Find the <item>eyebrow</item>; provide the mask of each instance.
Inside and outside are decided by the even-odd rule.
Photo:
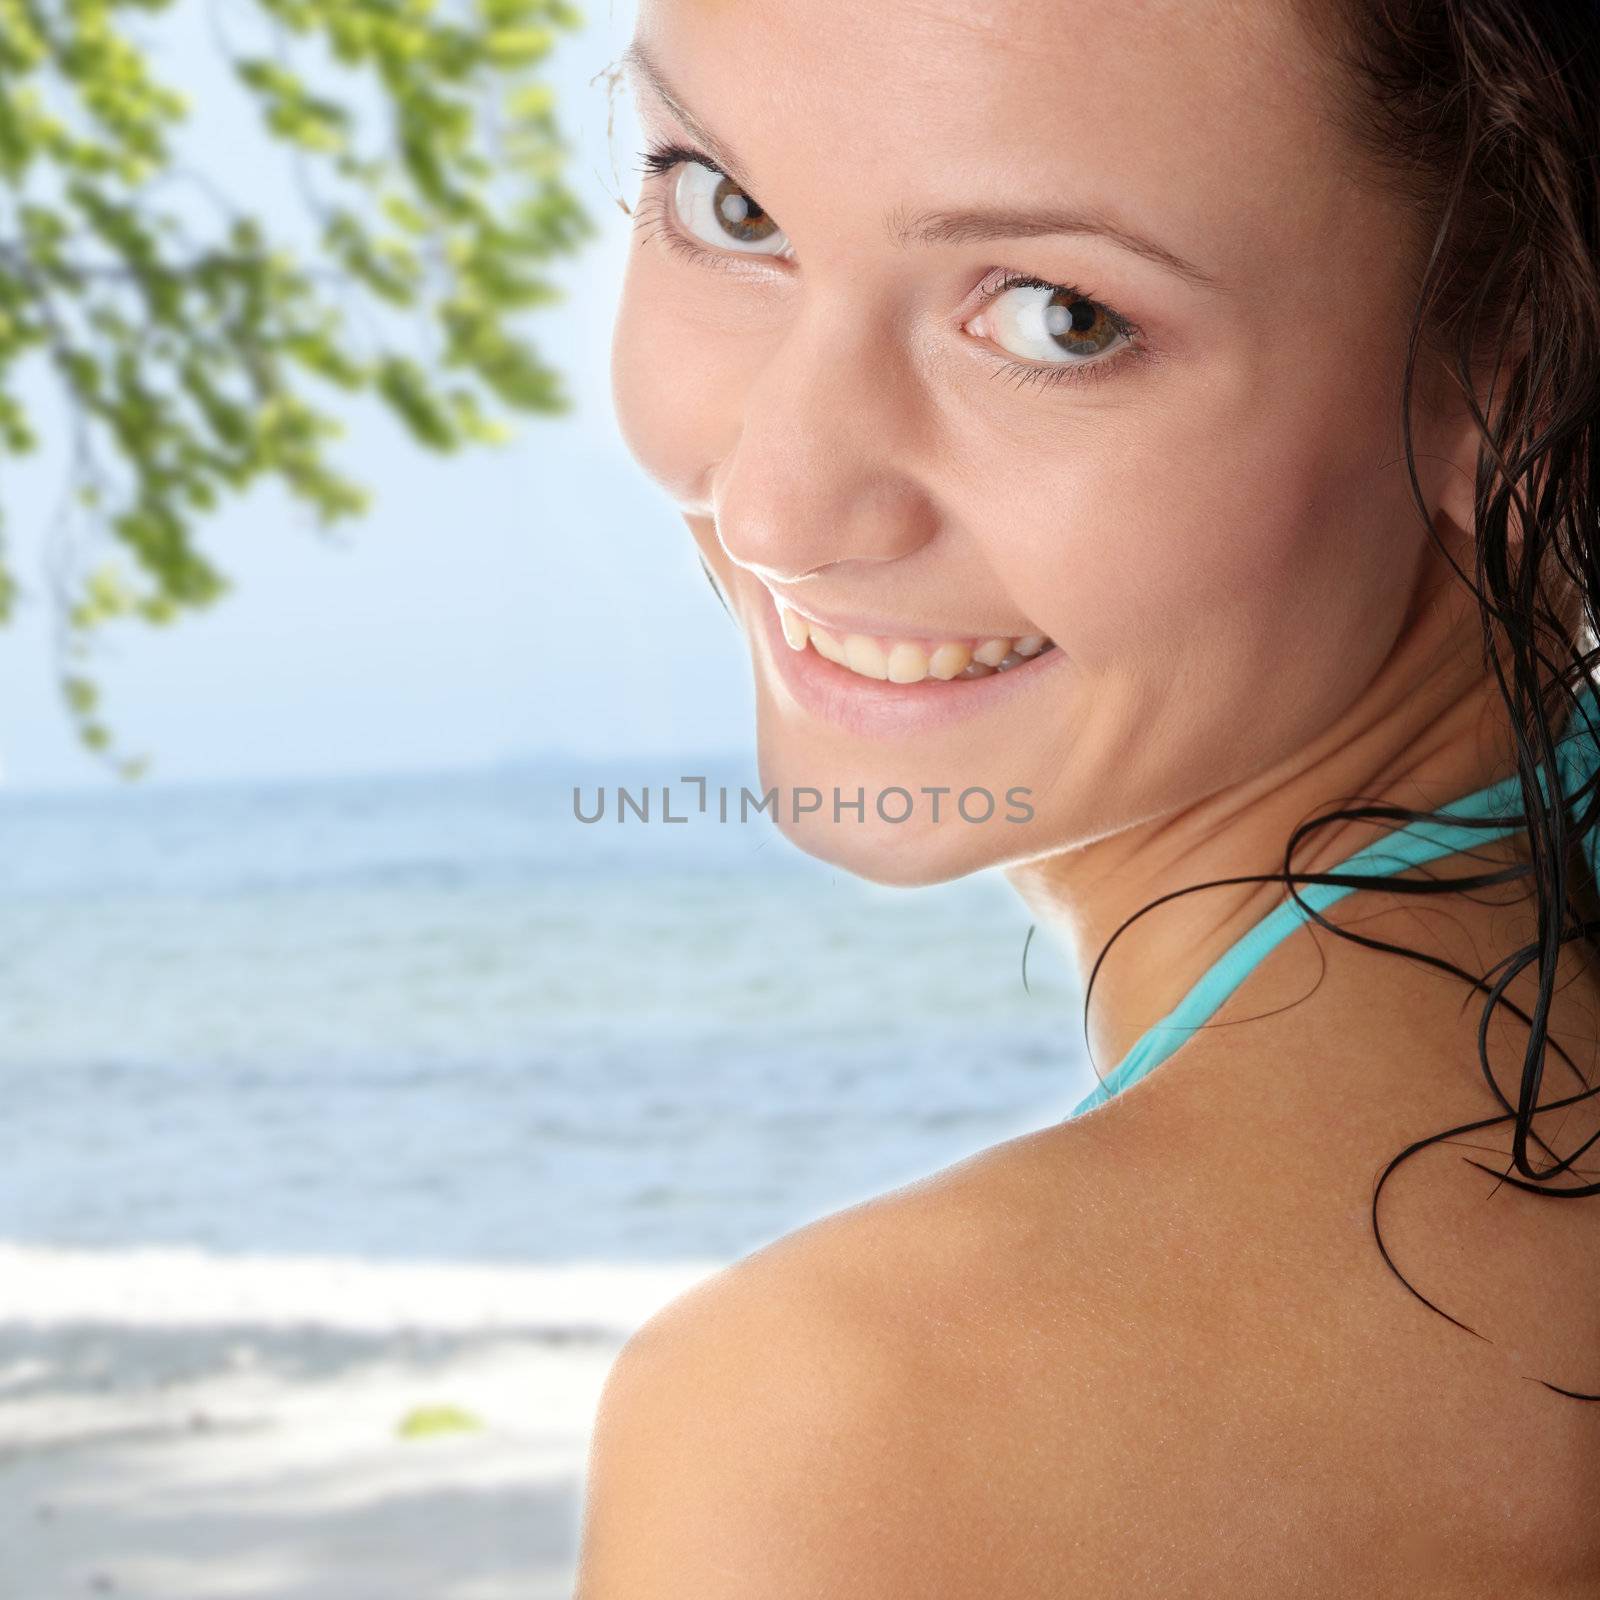
[[[1031,211],[1001,207],[909,211],[903,204],[885,215],[885,229],[891,244],[903,249],[914,245],[948,244],[1055,235],[1093,235],[1103,237],[1203,289],[1220,293],[1225,286],[1213,275],[1164,246],[1092,210],[1070,207]],[[731,179],[752,195],[756,192],[730,150],[689,110],[640,39],[632,39],[620,58],[623,68],[637,73]]]

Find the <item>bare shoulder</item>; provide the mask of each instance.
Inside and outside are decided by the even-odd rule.
[[[611,1370],[597,1412],[587,1475],[576,1600],[759,1600],[800,1595],[885,1600],[910,1593],[978,1595],[1000,1576],[1019,1597],[1036,1592],[1013,1579],[1005,1555],[1015,1511],[971,1493],[983,1470],[959,1394],[922,1336],[929,1307],[914,1294],[918,1267],[893,1257],[885,1207],[842,1215],[789,1236],[682,1295],[631,1338]]]
[[[1106,1385],[1105,1349],[1129,1349],[1126,1337],[1107,1341],[1093,1304],[1069,1289],[1073,1256],[1026,1174],[1019,1147],[999,1150],[835,1214],[772,1243],[671,1302],[630,1340],[611,1371],[597,1411],[586,1486],[577,1600],[710,1600],[807,1595],[881,1600],[915,1594],[1059,1596],[1064,1580],[1099,1584],[1099,1594],[1147,1592],[1129,1584],[1128,1540],[1109,1539],[1125,1484],[1105,1467],[1127,1425],[1128,1396]],[[1040,1251],[1030,1272],[1019,1272],[1030,1239]],[[1124,1568],[1107,1588],[1107,1561]]]
[[[1336,1195],[1320,1235],[1267,1174],[1172,1159],[1171,1130],[1121,1113],[1010,1140],[929,1178],[801,1228],[684,1295],[644,1327],[616,1363],[597,1418],[586,1503],[578,1600],[741,1596],[1058,1595],[1074,1585],[1103,1596],[1392,1594],[1458,1600],[1505,1591],[1506,1526],[1540,1529],[1536,1493],[1503,1473],[1467,1493],[1446,1471],[1466,1437],[1438,1392],[1442,1367],[1387,1359],[1397,1340],[1440,1338],[1437,1321],[1411,1304],[1340,1287],[1354,1257],[1355,1210]],[[1564,1595],[1554,1568],[1526,1594]],[[1476,1443],[1485,1461],[1504,1440]]]

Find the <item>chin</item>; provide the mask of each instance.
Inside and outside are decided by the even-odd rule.
[[[763,740],[758,755],[761,792],[778,791],[772,822],[791,844],[807,854],[871,882],[896,887],[924,887],[948,882],[1022,859],[1038,849],[1033,821],[1008,821],[1005,795],[996,792],[994,814],[986,821],[966,821],[948,796],[943,797],[937,822],[919,787],[935,778],[826,765],[815,759],[791,760],[791,753]],[[909,791],[916,808],[902,821],[886,820],[875,812],[875,797],[896,786]],[[820,791],[820,806],[813,810],[795,810],[794,799],[806,790]],[[849,802],[835,819],[831,799],[836,792]],[[859,790],[864,794],[861,816],[852,803]]]
[[[804,852],[865,880],[891,887],[923,887],[949,882],[995,864],[968,843],[949,837],[952,830],[948,825],[885,824],[870,820],[864,825],[849,823],[835,825],[830,819],[802,817],[796,824],[784,817],[779,829],[789,841]]]

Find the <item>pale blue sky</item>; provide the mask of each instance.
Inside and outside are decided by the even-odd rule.
[[[418,452],[387,414],[367,404],[356,414],[340,460],[378,492],[372,514],[325,537],[275,488],[224,507],[201,539],[236,584],[229,598],[165,631],[129,626],[107,632],[94,665],[121,748],[152,758],[147,783],[474,766],[550,753],[666,755],[747,748],[751,739],[749,665],[744,647],[705,583],[677,511],[629,458],[616,431],[608,384],[609,342],[630,224],[614,197],[637,194],[637,130],[629,95],[619,88],[609,148],[605,83],[589,82],[619,56],[633,28],[634,0],[596,0],[584,32],[565,37],[550,66],[571,153],[567,172],[602,234],[553,270],[569,298],[528,320],[540,349],[562,370],[576,405],[565,420],[522,419],[516,444],[443,458]],[[59,495],[64,462],[55,443],[36,458],[4,467],[8,535],[27,597],[17,621],[0,635],[0,770],[9,789],[111,784],[118,780],[77,745],[55,691],[41,539]],[[297,204],[276,151],[254,134],[195,21],[206,9],[196,0],[178,0],[175,42],[163,27],[162,69],[193,94],[207,169],[290,226]]]

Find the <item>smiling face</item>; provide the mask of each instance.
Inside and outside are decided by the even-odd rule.
[[[1431,550],[1411,500],[1397,419],[1415,260],[1408,219],[1335,137],[1321,56],[1290,8],[1194,0],[1114,0],[1092,6],[885,0],[867,8],[804,0],[644,0],[630,81],[656,169],[642,190],[611,360],[618,423],[639,464],[672,496],[747,636],[756,680],[761,782],[780,788],[779,823],[801,848],[880,882],[932,882],[1082,844],[1183,806],[1286,760],[1360,696],[1394,646]],[[1434,496],[1448,467],[1415,442],[1425,495]],[[793,817],[791,792],[821,790],[821,808]]]

